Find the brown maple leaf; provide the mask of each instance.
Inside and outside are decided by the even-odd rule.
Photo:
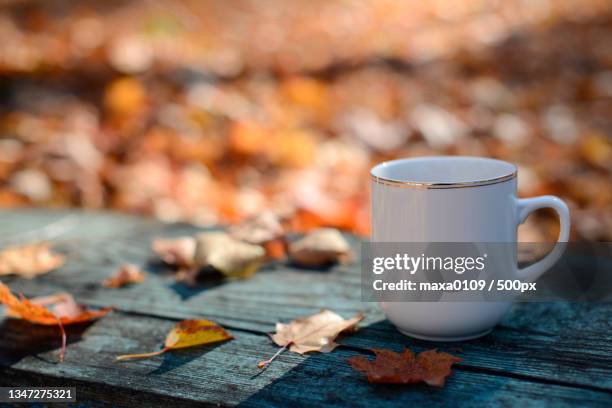
[[[63,265],[65,261],[64,255],[52,252],[48,243],[43,242],[39,243],[35,243],[19,246],[10,247],[0,252],[0,276],[5,275],[16,275],[30,279],[39,275],[45,274]]]
[[[110,312],[113,308],[105,308],[98,310],[89,310],[84,306],[77,304],[72,296],[66,293],[61,293],[49,296],[34,298],[29,300],[22,295],[18,298],[12,294],[8,286],[0,282],[0,303],[6,305],[7,309],[7,316],[25,320],[31,323],[42,325],[58,325],[60,329],[62,338],[62,347],[60,353],[60,361],[63,361],[66,347],[66,334],[63,326],[87,322],[102,317]]]
[[[140,283],[144,281],[146,277],[145,273],[138,266],[131,264],[125,264],[113,273],[112,276],[102,282],[102,286],[109,288],[119,288],[131,284],[136,283]]]
[[[451,374],[451,366],[463,360],[446,352],[439,352],[435,349],[422,352],[415,356],[411,350],[406,348],[401,354],[390,350],[380,349],[372,349],[376,357],[373,361],[361,356],[352,357],[348,361],[352,368],[365,374],[369,382],[374,383],[401,384],[409,384],[423,382],[433,386],[442,387],[446,377]]]
[[[338,345],[334,340],[342,332],[354,329],[358,322],[362,320],[364,316],[360,313],[349,319],[345,319],[339,315],[329,310],[323,310],[306,318],[293,320],[288,324],[276,323],[276,333],[271,336],[272,340],[278,345],[282,347],[273,357],[268,360],[260,362],[258,366],[263,369],[268,365],[287,348],[292,352],[303,354],[309,352],[316,351],[325,353],[333,351]]]

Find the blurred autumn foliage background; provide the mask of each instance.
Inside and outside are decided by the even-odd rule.
[[[154,216],[166,221],[186,221],[204,225],[234,222],[267,209],[280,213],[299,231],[326,224],[364,235],[369,232],[369,168],[375,163],[390,158],[438,154],[485,155],[518,163],[520,195],[557,194],[572,206],[574,239],[612,240],[612,2],[591,0],[484,1],[480,0],[395,1],[387,0],[166,0],[132,1],[5,0],[0,2],[0,207],[32,206],[106,208]],[[528,240],[555,235],[555,219],[545,214],[536,223],[545,227],[522,230]]]

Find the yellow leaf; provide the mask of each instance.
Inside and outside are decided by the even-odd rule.
[[[212,321],[206,320],[186,320],[178,323],[169,333],[165,341],[165,347],[158,351],[149,353],[126,355],[118,356],[117,361],[145,358],[156,356],[172,350],[215,343],[227,340],[233,339],[233,336],[220,326]]]

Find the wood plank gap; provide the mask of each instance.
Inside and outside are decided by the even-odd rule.
[[[540,377],[522,374],[506,372],[467,364],[461,364],[453,367],[459,370],[467,371],[484,374],[497,375],[520,380],[524,380],[544,384],[563,386],[577,388],[599,392],[601,392],[612,395],[612,388],[601,387],[593,385],[579,384]]]
[[[497,324],[496,328],[515,332],[531,334],[539,336],[555,337],[559,337],[561,335],[558,333],[554,333],[536,330],[528,328],[522,328],[514,327],[503,324]],[[585,330],[581,330],[578,332],[572,333],[572,337],[579,339],[586,339],[601,338],[602,334],[606,334],[604,333]],[[589,334],[589,336],[585,336],[582,334]]]

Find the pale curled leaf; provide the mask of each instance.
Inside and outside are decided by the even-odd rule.
[[[328,353],[339,345],[334,341],[338,335],[344,331],[353,330],[357,324],[363,319],[363,314],[359,313],[354,317],[350,319],[345,319],[341,316],[329,310],[321,310],[320,312],[306,318],[293,320],[288,324],[276,323],[276,333],[270,335],[273,341],[281,347],[272,357],[264,361],[260,361],[256,366],[260,368],[265,368],[288,348],[291,352],[302,354],[312,351],[317,351],[323,353]]]
[[[351,250],[349,244],[338,230],[330,228],[322,228],[313,231],[301,239],[289,245],[289,253],[292,260],[298,264],[305,266],[321,266],[332,263],[346,260],[350,258]]]
[[[405,349],[403,353],[397,353],[391,350],[379,349],[372,349],[377,358],[370,360],[361,356],[353,357],[348,360],[349,364],[356,370],[366,375],[369,382],[373,383],[404,384],[423,382],[433,386],[442,387],[446,377],[450,375],[452,365],[463,360],[446,352],[439,352],[435,349],[419,353],[416,357],[411,350]]]
[[[255,273],[263,261],[265,256],[265,251],[261,246],[250,244],[236,240],[224,232],[208,232],[196,236],[196,246],[195,265],[199,268],[208,267],[212,267],[228,277],[241,278],[245,278],[249,277]]]
[[[153,241],[152,246],[154,251],[160,258],[165,263],[181,268],[193,266],[196,246],[196,240],[192,237],[178,237],[180,238],[164,239],[158,238]]]
[[[117,361],[145,358],[152,357],[166,352],[172,350],[210,344],[232,339],[234,337],[220,326],[212,321],[201,319],[203,320],[185,320],[178,323],[169,333],[166,338],[164,346],[161,350],[149,353],[126,355],[118,356]]]
[[[280,346],[285,346],[290,345],[290,351],[302,354],[312,351],[329,352],[333,350],[338,344],[333,341],[342,332],[354,328],[358,322],[363,319],[363,315],[359,314],[350,319],[344,319],[339,315],[329,310],[322,310],[322,311],[306,318],[293,320],[288,324],[276,323],[276,333],[271,336],[273,341]]]
[[[200,270],[194,266],[190,268],[181,268],[176,272],[175,277],[176,282],[182,283],[190,286],[194,286],[197,282],[200,275]]]
[[[287,249],[286,232],[280,218],[276,213],[269,211],[265,211],[261,213],[250,217],[243,221],[239,224],[230,228],[229,233],[235,239],[252,244],[263,246],[267,259],[281,259],[285,258]]]
[[[355,329],[357,323],[361,321],[364,316],[360,313],[352,318],[346,319],[335,313],[329,310],[323,310],[308,317],[294,320],[287,324],[276,323],[276,333],[271,335],[271,339],[278,345],[282,347],[271,359],[258,363],[259,368],[264,368],[270,363],[284,350],[288,348],[292,352],[302,354],[315,351],[325,353],[333,351],[338,345],[335,341],[339,334],[343,332]]]
[[[125,286],[129,284],[139,283],[143,282],[146,278],[145,273],[138,266],[131,264],[125,264],[113,273],[112,276],[102,282],[102,286],[109,288],[119,288]]]
[[[281,238],[285,235],[285,231],[278,217],[273,213],[269,211],[265,211],[260,214],[258,214],[245,220],[241,223],[231,228],[229,232],[232,237],[241,241],[253,244],[261,245],[274,240]]]
[[[62,266],[65,261],[64,255],[52,252],[48,243],[42,242],[7,248],[0,252],[0,276],[5,275],[16,275],[30,279],[39,275],[45,274]]]

